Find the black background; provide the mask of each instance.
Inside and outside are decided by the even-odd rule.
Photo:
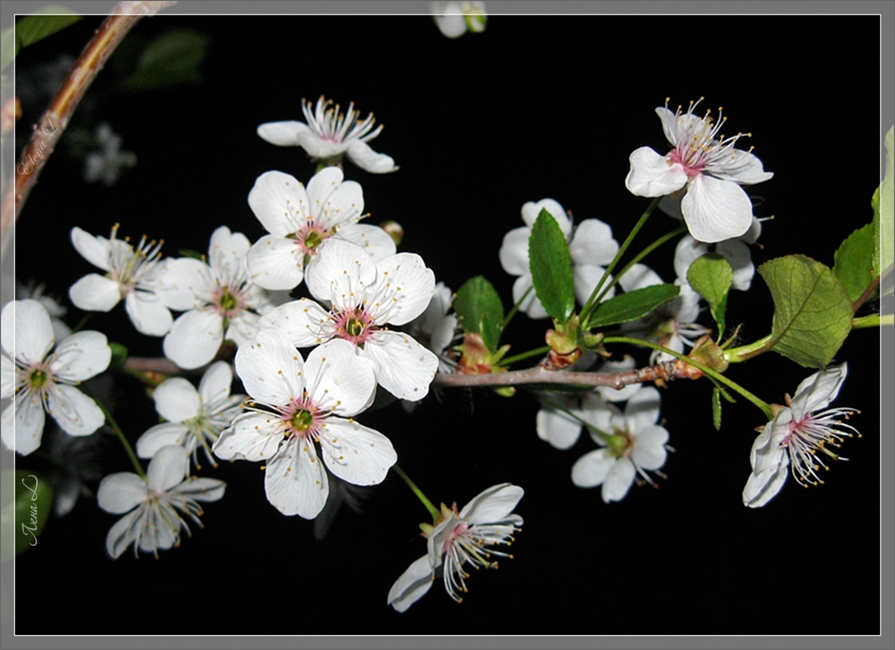
[[[275,168],[307,182],[314,169],[300,148],[276,148],[254,134],[261,122],[301,118],[300,99],[326,95],[345,107],[349,101],[387,126],[371,146],[394,157],[401,170],[377,177],[348,164],[345,176],[362,183],[370,224],[393,218],[406,228],[403,250],[420,253],[439,279],[455,290],[469,277],[484,273],[509,303],[512,281],[496,258],[504,233],[522,224],[519,210],[524,202],[554,197],[579,220],[595,216],[609,223],[620,242],[649,202],[624,189],[629,153],[639,146],[666,147],[655,106],[706,97],[705,107],[724,106],[730,132],[745,131],[773,180],[751,188],[758,216],[768,216],[754,262],[801,252],[831,266],[838,243],[871,218],[870,202],[879,174],[879,23],[877,17],[664,16],[492,17],[485,33],[447,40],[427,17],[166,17],[143,20],[129,38],[145,38],[175,25],[197,29],[212,37],[201,84],[143,94],[115,92],[112,65],[100,75],[85,104],[84,125],[107,119],[140,161],[111,188],[82,183],[80,163],[59,152],[50,160],[20,219],[16,243],[18,277],[43,281],[61,297],[75,280],[94,270],[69,244],[72,226],[105,236],[117,221],[123,234],[163,238],[168,256],[184,248],[205,251],[212,231],[222,223],[256,241],[264,232],[245,200],[257,176]],[[433,501],[463,504],[488,486],[511,481],[527,491],[516,511],[527,521],[509,560],[497,571],[474,573],[462,605],[452,603],[439,583],[403,615],[385,606],[389,586],[426,549],[417,527],[427,514],[394,473],[371,491],[362,515],[342,511],[324,542],[314,540],[312,522],[283,516],[266,501],[259,465],[243,461],[202,472],[229,482],[224,499],[207,505],[203,528],[160,557],[108,559],[103,541],[115,518],[85,498],[68,516],[50,521],[38,545],[17,560],[16,634],[476,635],[875,634],[879,632],[879,332],[856,331],[837,356],[850,370],[837,404],[862,410],[852,422],[865,436],[849,442],[824,486],[804,491],[791,479],[765,509],[745,509],[740,500],[760,412],[745,401],[725,408],[722,431],[712,429],[708,383],[677,381],[663,392],[663,415],[673,446],[658,490],[634,486],[623,502],[605,505],[598,491],[573,487],[569,469],[593,444],[586,435],[569,451],[556,451],[535,435],[536,403],[522,393],[509,400],[487,391],[445,391],[408,415],[396,405],[357,418],[391,437],[402,466]],[[768,353],[728,373],[767,401],[781,402],[811,371]],[[767,334],[771,316],[769,291],[757,275],[750,292],[731,294],[729,324],[741,323],[744,343]],[[76,55],[101,19],[95,16],[24,52],[16,65],[20,81],[62,50]],[[115,384],[116,415],[133,441],[157,419],[135,382],[121,377]],[[120,306],[111,315],[94,314],[89,325],[129,345],[134,355],[161,355],[161,340],[137,336]],[[505,334],[515,353],[541,345],[545,325],[517,318]],[[678,224],[657,212],[638,239],[642,246]],[[108,473],[131,468],[112,440],[106,459]],[[656,255],[655,269],[671,281],[671,246]],[[26,104],[20,128],[38,120],[41,106]],[[72,325],[83,315],[68,303]]]

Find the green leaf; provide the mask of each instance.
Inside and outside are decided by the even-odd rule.
[[[490,282],[482,276],[477,276],[470,279],[460,287],[453,303],[453,308],[458,317],[460,325],[465,333],[479,333],[490,351],[496,351],[500,336],[502,323],[504,318],[504,311],[499,295]]]
[[[136,70],[119,84],[121,90],[154,90],[184,83],[193,83],[201,81],[200,65],[204,61],[211,38],[207,34],[187,28],[172,28],[160,34],[145,47],[137,63]]]
[[[604,302],[600,303],[594,311],[585,329],[598,328],[638,319],[648,314],[660,305],[673,299],[678,295],[680,287],[672,284],[661,284],[650,286],[624,293]]]
[[[722,256],[716,253],[706,253],[692,263],[687,273],[687,280],[691,287],[708,302],[713,318],[718,325],[719,335],[723,335],[725,327],[725,314],[728,294],[733,282],[733,269],[729,262]]]
[[[574,284],[571,259],[566,239],[557,221],[546,209],[542,209],[531,229],[529,240],[529,263],[533,286],[538,299],[548,314],[560,324],[566,323],[572,315],[575,304]]]
[[[722,411],[721,398],[721,394],[718,387],[716,385],[713,390],[712,399],[713,419],[713,423],[716,430],[720,431],[721,427]]]
[[[833,358],[850,332],[853,314],[851,301],[845,288],[828,267],[803,255],[792,255],[768,261],[759,268],[759,272],[769,287],[775,307],[769,346],[782,355],[805,367],[818,368],[826,366]]]
[[[82,17],[62,5],[48,5],[28,16],[24,17],[16,23],[14,27],[4,30],[0,47],[0,65],[4,71],[14,60],[21,48],[32,45],[82,19]]]
[[[43,530],[51,513],[53,493],[49,483],[39,475],[26,470],[4,470],[1,475],[3,502],[0,508],[0,527],[3,537],[0,554],[0,562],[4,562],[14,555],[20,554],[38,543],[38,538]]]
[[[895,152],[895,145],[892,126],[885,135],[886,161],[884,178],[872,198],[874,243],[874,268],[879,275],[891,267],[895,258],[895,240],[893,240],[893,210],[893,192],[895,192],[893,156]],[[883,281],[882,294],[892,293],[893,283]]]
[[[842,283],[846,290],[852,303],[862,295],[872,280],[879,272],[874,266],[874,250],[878,259],[878,249],[875,245],[874,228],[872,222],[850,234],[836,252],[834,256],[835,263],[832,271]]]

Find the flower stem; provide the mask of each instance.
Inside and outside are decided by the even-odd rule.
[[[526,299],[533,290],[534,286],[531,286],[523,295],[512,307],[510,311],[506,316],[500,326],[501,331],[503,331],[518,311],[520,307],[522,302]]]
[[[869,315],[853,319],[852,324],[852,329],[856,329],[876,327],[895,324],[894,314],[886,314],[882,315],[878,313],[869,314]]]
[[[605,443],[609,437],[607,433],[599,429],[573,412],[550,399],[542,395],[538,395],[538,398],[545,404],[551,408],[561,412],[572,419],[576,421],[597,435]]]
[[[643,340],[624,337],[608,337],[604,339],[604,343],[627,343],[632,345],[648,347],[671,355],[698,369],[707,376],[733,390],[762,410],[769,420],[773,418],[773,414],[769,405],[765,402],[738,384],[717,371],[682,354],[659,345]]]
[[[633,228],[626,239],[620,247],[615,257],[606,269],[606,271],[591,294],[584,306],[581,313],[581,322],[587,322],[589,319],[597,303],[597,297],[600,293],[608,277],[614,270],[621,258],[627,250],[636,235],[646,222],[657,206],[662,197],[657,197],[650,204]]]
[[[392,467],[427,509],[434,520],[440,515],[440,511],[427,498],[418,487],[400,467],[396,464]]]
[[[538,348],[506,358],[501,360],[497,365],[502,367],[511,365],[511,364],[536,356],[542,356],[550,351],[550,346],[543,346]]]
[[[750,344],[735,348],[731,348],[724,351],[724,359],[730,363],[737,363],[745,361],[766,352],[770,349],[771,335],[768,335]]]
[[[147,476],[133,449],[127,439],[124,433],[111,414],[102,403],[94,398],[95,401],[104,414],[107,422],[116,434],[124,447],[131,461],[135,468],[137,473],[142,479],[147,480]]]

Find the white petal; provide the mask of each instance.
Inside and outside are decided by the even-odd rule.
[[[105,476],[99,485],[96,497],[99,507],[112,514],[122,514],[131,510],[147,499],[148,490],[146,482],[136,474],[129,472],[119,472]]]
[[[316,299],[330,302],[339,309],[350,309],[360,305],[364,296],[364,289],[375,285],[377,277],[377,265],[366,253],[362,247],[337,238],[330,238],[321,244],[317,251],[317,255],[310,261],[305,284]]]
[[[751,260],[751,253],[748,246],[742,241],[737,239],[719,242],[716,247],[716,252],[724,257],[731,265],[733,269],[733,281],[732,288],[741,291],[747,291],[751,285],[751,281],[754,276],[755,268]]]
[[[519,309],[533,319],[540,319],[547,318],[548,314],[538,299],[536,293],[532,288],[532,279],[529,273],[522,275],[514,282],[513,289],[513,297],[514,303],[520,304]]]
[[[446,14],[432,16],[438,28],[443,35],[452,39],[457,38],[462,35],[467,31],[467,26],[465,18],[462,14]],[[450,5],[457,3],[448,3]]]
[[[106,370],[111,362],[111,351],[106,335],[96,331],[89,330],[75,333],[62,341],[56,348],[50,367],[53,373],[63,380],[74,382],[85,380],[95,376]]]
[[[573,283],[575,295],[578,301],[582,306],[586,302],[597,285],[605,274],[605,270],[602,266],[581,265],[573,266]],[[604,296],[601,300],[607,300],[613,297],[616,289],[612,288]],[[607,282],[611,281],[611,275],[607,280]]]
[[[428,591],[433,583],[433,574],[427,554],[413,562],[391,587],[388,595],[387,604],[391,605],[397,612],[404,612]]]
[[[182,368],[189,369],[198,368],[212,361],[219,349],[224,337],[222,317],[212,310],[192,310],[180,315],[174,322],[163,342],[164,355]]]
[[[601,495],[605,503],[615,501],[619,501],[625,497],[633,482],[636,472],[636,470],[632,462],[628,459],[623,458],[618,460],[610,470],[603,484]]]
[[[105,271],[109,271],[109,254],[110,244],[108,239],[100,236],[94,236],[75,226],[71,232],[71,240],[75,249],[89,262],[95,266]]]
[[[246,261],[249,275],[253,282],[263,288],[271,290],[291,290],[302,282],[304,275],[304,255],[294,239],[288,239],[279,235],[265,235],[248,250]]]
[[[304,362],[301,356],[290,341],[275,328],[266,328],[259,331],[255,340],[239,348],[236,355],[235,362],[237,373],[249,394],[258,401],[274,406],[283,406],[288,404],[295,398],[302,397],[307,382],[303,376]]]
[[[373,401],[377,383],[372,364],[368,359],[356,353],[355,348],[351,343],[340,339],[335,339],[315,348],[309,354],[305,363],[305,374],[307,378],[307,393],[316,406],[340,417],[350,417],[366,409]]]
[[[207,478],[192,478],[194,479],[185,481],[171,490],[170,493],[179,495],[196,501],[205,502],[212,502],[221,499],[224,495],[226,484],[225,482],[217,479]]]
[[[510,514],[524,495],[524,491],[521,487],[507,483],[503,483],[488,488],[475,497],[460,510],[460,517],[467,520],[471,524],[484,524],[495,523],[505,520]]]
[[[660,412],[661,398],[659,392],[654,386],[643,386],[630,397],[625,407],[624,416],[632,432],[638,433],[655,424],[658,420]]]
[[[387,473],[397,460],[397,454],[388,438],[379,432],[359,424],[352,420],[344,420],[330,416],[325,423],[325,428],[319,433],[319,440],[326,465],[334,475],[351,484],[364,486],[379,484],[384,480]]]
[[[424,312],[432,297],[435,285],[434,274],[419,255],[411,253],[399,253],[377,264],[378,280],[376,287],[376,302],[367,305],[367,309],[375,316],[377,324],[382,325],[386,323],[397,325],[406,324]]]
[[[279,146],[298,146],[300,143],[299,134],[311,131],[306,124],[296,121],[281,121],[262,124],[257,128],[257,134],[266,141]]]
[[[156,294],[140,291],[135,291],[128,294],[125,299],[125,305],[126,311],[135,327],[140,333],[150,336],[163,336],[168,333],[174,320],[170,311]]]
[[[223,403],[227,399],[230,394],[233,378],[233,372],[229,364],[225,361],[218,361],[209,366],[202,378],[199,385],[198,392],[205,408],[209,408],[215,405]]]
[[[686,282],[688,269],[696,259],[708,252],[708,245],[703,243],[697,242],[691,235],[684,235],[677,245],[675,250],[674,263],[675,272],[679,279]]]
[[[78,308],[87,311],[108,312],[117,305],[121,298],[120,287],[118,283],[106,277],[95,274],[89,274],[77,281],[69,290],[69,297]]]
[[[153,457],[149,464],[147,471],[147,485],[149,489],[158,493],[167,492],[182,482],[189,472],[189,455],[183,447],[176,445],[168,445],[160,449]]]
[[[571,474],[572,481],[576,486],[584,488],[592,488],[602,483],[617,460],[607,449],[597,449],[586,454],[577,460],[573,466]]]
[[[569,449],[575,444],[580,436],[582,424],[561,412],[548,408],[543,408],[538,411],[536,418],[536,428],[539,438],[547,442],[557,449]]]
[[[277,452],[284,437],[285,427],[282,421],[274,414],[267,414],[255,412],[248,412],[237,416],[233,421],[230,428],[224,430],[212,448],[215,455],[222,460],[239,460],[260,461],[271,457]]]
[[[619,244],[613,239],[611,227],[607,224],[597,219],[586,219],[578,224],[569,246],[569,251],[574,265],[591,265],[604,266],[609,264],[618,252]]]
[[[629,292],[650,286],[658,285],[663,283],[661,277],[647,266],[643,264],[635,264],[618,280],[625,292]]]
[[[6,399],[12,397],[15,391],[16,374],[15,365],[11,358],[3,354],[0,358],[0,398]]]
[[[504,236],[499,253],[499,259],[504,270],[509,274],[518,276],[529,273],[529,264],[528,249],[531,227],[520,227],[510,231]]]
[[[375,152],[367,143],[360,140],[353,140],[349,145],[347,151],[348,158],[355,164],[366,171],[373,173],[387,173],[395,171],[398,169],[391,157],[387,155]]]
[[[351,223],[356,223],[361,217],[364,205],[363,195],[361,186],[353,181],[343,181],[343,172],[337,167],[328,167],[316,174],[309,183],[307,190],[312,212],[316,216],[315,220],[326,230],[333,228],[338,229]]]
[[[527,226],[533,226],[537,218],[540,214],[541,210],[545,210],[552,215],[559,225],[562,232],[567,239],[572,230],[572,224],[563,206],[553,199],[548,198],[535,202],[528,202],[524,204],[521,211],[523,220]]]
[[[163,447],[169,445],[180,445],[184,446],[188,438],[189,430],[185,425],[174,422],[167,422],[153,426],[141,435],[136,444],[136,452],[139,458],[151,458]]]
[[[161,416],[170,422],[182,423],[198,415],[200,408],[200,397],[195,387],[187,380],[181,377],[173,377],[160,384],[153,392],[153,398],[156,409]]]
[[[395,331],[381,331],[376,333],[375,337],[365,343],[364,352],[374,365],[377,382],[396,397],[410,401],[417,401],[425,397],[438,367],[438,357],[407,334]]]
[[[338,231],[337,238],[347,241],[362,247],[376,263],[396,254],[396,246],[394,241],[382,227],[364,224],[350,224],[343,227]]]
[[[2,316],[3,344],[4,349],[12,356],[28,365],[43,362],[55,342],[53,330],[50,317],[44,306],[36,300],[30,299],[19,301],[12,301],[4,307]]]
[[[262,327],[274,327],[282,333],[297,347],[307,347],[320,344],[333,337],[336,328],[328,312],[315,302],[306,298],[302,298],[279,306],[261,318],[258,324]]]
[[[671,194],[681,189],[686,185],[688,177],[680,164],[674,164],[648,147],[640,147],[629,156],[630,170],[625,180],[626,187],[633,195],[653,198]]]
[[[830,367],[809,377],[800,384],[792,401],[793,420],[800,422],[807,414],[824,408],[836,398],[847,375],[847,363]]]
[[[267,463],[265,475],[265,488],[268,500],[282,513],[288,515],[298,515],[306,519],[314,519],[324,507],[329,491],[328,482],[323,465],[317,457],[313,443],[293,438],[286,442],[278,455]]]
[[[743,189],[735,183],[700,175],[690,181],[681,205],[686,224],[691,235],[698,241],[712,243],[741,236],[748,231],[752,223],[752,204]]]
[[[55,384],[48,388],[47,411],[67,434],[79,436],[92,434],[104,424],[105,416],[94,400],[88,397],[75,387],[63,384]]]
[[[185,311],[196,308],[201,308],[210,302],[214,288],[214,282],[210,268],[207,264],[192,258],[169,259],[165,267],[163,279],[164,290],[159,294],[165,306],[178,311]]]
[[[713,176],[722,180],[732,181],[742,185],[749,185],[767,181],[773,177],[773,172],[764,172],[762,162],[755,155],[745,151],[735,149],[724,159],[722,164],[713,165],[709,171]]]
[[[305,222],[306,217],[310,214],[311,204],[304,186],[292,176],[278,171],[269,171],[258,177],[248,197],[249,205],[261,224],[269,233],[283,237],[296,232]]]
[[[785,482],[788,474],[789,458],[788,454],[782,453],[776,457],[780,464],[769,464],[759,471],[750,474],[743,492],[743,499],[744,505],[754,508],[761,507],[777,495]]]
[[[106,540],[106,550],[113,559],[117,559],[135,540],[137,530],[142,527],[141,520],[146,513],[142,510],[136,510],[126,515],[117,521],[108,532]]]
[[[10,449],[24,456],[28,455],[40,447],[45,421],[45,414],[43,405],[39,397],[30,392],[28,395],[21,394],[4,409],[0,426],[3,442]]]
[[[645,470],[655,470],[661,468],[666,460],[667,452],[664,446],[669,436],[667,430],[660,426],[651,426],[637,433],[635,440],[635,447],[631,454],[631,459],[636,465]]]

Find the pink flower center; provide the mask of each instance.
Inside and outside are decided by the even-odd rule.
[[[240,315],[246,309],[246,302],[241,288],[235,288],[228,285],[224,285],[217,288],[212,295],[212,302],[216,311],[223,317],[230,320]]]
[[[286,426],[286,433],[288,437],[295,437],[306,440],[311,439],[317,439],[321,424],[325,418],[325,414],[320,411],[307,396],[293,400],[282,412],[280,417]]]
[[[378,329],[375,325],[371,316],[361,308],[354,308],[341,311],[333,315],[333,319],[336,325],[336,336],[352,343],[357,346],[361,346],[371,338]]]
[[[320,244],[330,237],[332,233],[325,230],[313,221],[310,221],[298,231],[296,238],[300,249],[305,256],[314,256]]]
[[[707,110],[704,119],[694,115],[693,111],[703,98],[695,102],[691,101],[687,111],[682,113],[682,107],[678,106],[675,116],[676,122],[672,130],[674,148],[665,156],[670,164],[680,164],[688,178],[692,179],[714,168],[721,167],[730,160],[731,153],[737,140],[747,134],[740,133],[726,138],[719,133],[727,118],[723,116],[720,106],[717,123],[710,115],[711,110]]]

